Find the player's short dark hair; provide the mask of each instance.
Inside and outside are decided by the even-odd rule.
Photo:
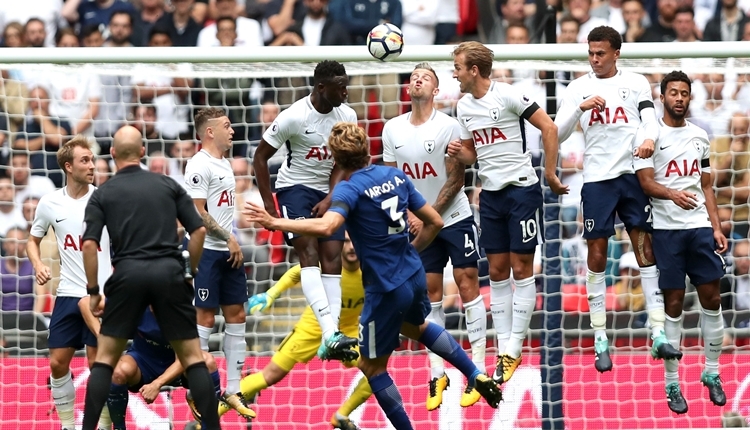
[[[63,172],[67,173],[65,167],[66,163],[73,164],[74,152],[74,148],[79,147],[90,150],[92,146],[87,138],[81,135],[77,135],[60,147],[57,152],[57,161],[59,166]]]
[[[322,84],[326,84],[332,81],[335,77],[346,76],[346,71],[344,65],[335,60],[324,60],[316,65],[314,72],[314,78],[313,76],[314,85]]]
[[[670,82],[685,82],[687,85],[690,92],[692,83],[689,77],[684,72],[680,71],[672,71],[664,76],[660,84],[661,94],[665,94],[667,87]]]
[[[194,124],[196,132],[199,138],[202,138],[205,132],[207,124],[209,120],[215,119],[227,116],[227,112],[222,109],[213,107],[201,109],[196,113],[194,120]]]
[[[587,41],[590,42],[601,42],[606,41],[610,43],[611,47],[615,50],[620,50],[622,45],[622,38],[619,32],[611,27],[607,26],[600,26],[595,28],[588,34]]]
[[[368,166],[371,158],[368,140],[365,131],[355,123],[340,122],[333,126],[329,139],[328,146],[332,152],[335,163],[344,170],[354,171]]]

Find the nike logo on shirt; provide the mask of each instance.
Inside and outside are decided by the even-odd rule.
[[[61,219],[55,219],[55,222],[58,223],[62,222],[63,221],[67,219],[65,218]]]

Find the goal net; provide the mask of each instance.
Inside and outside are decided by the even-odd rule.
[[[142,130],[147,152],[143,167],[183,181],[185,163],[199,146],[192,126],[195,111],[206,106],[225,108],[235,129],[232,165],[237,179],[236,205],[260,199],[253,181],[252,158],[263,133],[281,110],[310,93],[315,59],[341,59],[350,77],[349,102],[371,140],[373,163],[381,160],[380,134],[385,121],[410,109],[405,83],[416,62],[429,59],[439,78],[438,109],[453,115],[461,92],[452,76],[450,47],[408,47],[399,62],[382,63],[368,59],[364,47],[325,48],[244,54],[176,49],[145,48],[99,51],[21,50],[0,62],[10,77],[0,89],[0,160],[10,181],[1,182],[5,200],[15,204],[0,223],[4,257],[21,256],[18,275],[1,268],[3,291],[0,370],[0,419],[4,426],[34,429],[60,428],[48,387],[47,326],[60,265],[54,241],[43,241],[42,254],[56,278],[48,285],[37,289],[24,254],[27,226],[40,196],[62,185],[62,174],[54,158],[61,137],[77,129],[95,100],[98,113],[84,133],[98,143],[97,185],[113,174],[108,152],[112,135],[120,125],[131,124]],[[430,373],[426,351],[405,340],[389,366],[415,428],[440,430],[541,428],[550,413],[559,415],[545,429],[562,422],[570,429],[717,428],[731,415],[750,416],[750,361],[749,350],[750,288],[747,283],[748,249],[739,244],[748,234],[748,111],[750,107],[750,60],[735,44],[682,47],[657,43],[652,47],[625,45],[619,68],[643,73],[653,85],[658,113],[660,77],[673,70],[685,70],[694,80],[691,118],[712,136],[712,163],[723,229],[738,244],[728,257],[727,286],[722,295],[727,333],[720,371],[729,402],[723,409],[712,405],[699,379],[703,366],[699,308],[694,288],[688,286],[680,379],[690,412],[680,417],[670,412],[665,398],[663,363],[650,359],[643,294],[626,233],[620,224],[609,244],[607,270],[607,307],[614,371],[601,375],[594,370],[593,339],[585,290],[586,254],[579,211],[583,142],[579,132],[561,144],[561,174],[573,192],[559,200],[548,197],[545,205],[547,242],[535,267],[539,298],[519,370],[504,388],[504,402],[494,411],[482,402],[464,410],[458,404],[466,382],[457,370],[448,368],[451,384],[438,411],[425,411]],[[358,370],[315,359],[306,366],[298,365],[288,377],[256,398],[253,429],[322,429],[362,376]],[[590,70],[583,45],[497,46],[493,78],[519,87],[533,100],[554,115],[554,88],[558,96],[570,80]],[[248,277],[248,294],[265,292],[297,259],[280,235],[247,225],[237,216],[234,232],[242,245]],[[247,372],[260,372],[304,310],[305,300],[299,287],[284,293],[269,312],[247,317]],[[181,388],[148,405],[136,394],[130,394],[128,428],[160,429],[183,428],[190,418]],[[447,328],[469,351],[463,309],[449,271],[445,279]],[[350,416],[363,430],[392,428],[373,398]],[[77,355],[71,364],[77,389],[76,412],[80,424],[88,372],[84,355]],[[480,273],[488,320],[487,369],[494,369],[495,341],[489,310],[489,282],[484,258]],[[481,187],[473,167],[466,174],[466,191],[476,211]],[[225,379],[221,349],[223,325],[219,317],[210,345]],[[528,147],[537,166],[542,158],[539,132],[527,126]],[[248,425],[230,412],[223,419],[224,428],[244,428]],[[50,117],[62,131],[39,129],[40,117]],[[271,161],[272,177],[284,159],[283,149]]]

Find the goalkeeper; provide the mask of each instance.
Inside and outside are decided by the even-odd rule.
[[[248,375],[240,381],[240,390],[245,399],[250,399],[263,390],[281,381],[292,369],[296,363],[308,363],[316,354],[322,339],[321,329],[309,305],[293,329],[282,342],[270,361],[261,372]],[[359,318],[364,301],[364,294],[360,264],[349,237],[347,233],[342,252],[342,308],[339,325],[341,332],[346,336],[357,338]],[[252,314],[267,309],[281,293],[299,283],[301,276],[301,267],[297,264],[284,274],[277,284],[265,293],[253,296],[248,303],[248,313]],[[373,394],[367,380],[363,376],[351,395],[331,418],[331,423],[334,428],[349,430],[357,430],[356,426],[349,420],[348,415]],[[350,356],[346,360],[342,360],[347,367],[356,367],[357,353],[349,349]],[[229,410],[226,406],[220,404],[219,413],[221,415]]]

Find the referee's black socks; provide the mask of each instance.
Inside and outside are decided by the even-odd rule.
[[[185,372],[187,376],[193,399],[202,419],[201,426],[202,430],[219,430],[220,428],[218,413],[217,414],[218,405],[213,382],[206,365],[203,361],[188,366]]]
[[[111,382],[114,369],[109,365],[104,363],[96,362],[92,366],[90,375],[88,380],[86,392],[83,422],[83,430],[96,430],[97,428],[100,415],[109,395]]]

